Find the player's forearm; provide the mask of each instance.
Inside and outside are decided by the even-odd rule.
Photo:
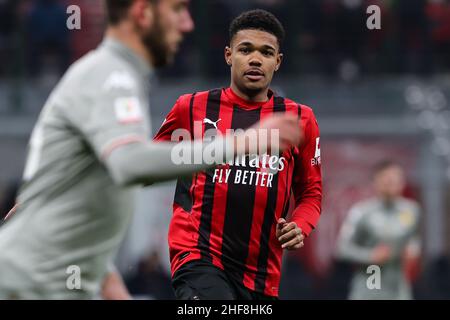
[[[177,144],[169,143],[157,143],[151,142],[130,144],[119,148],[110,154],[106,161],[108,168],[116,183],[123,185],[143,184],[144,185],[170,180],[199,171],[204,170],[214,165],[222,163],[234,157],[234,151],[233,144],[228,142],[224,144],[224,139],[216,139],[210,143],[203,143],[202,141],[190,142],[182,142]],[[223,149],[223,156],[216,159],[206,159],[203,154],[215,147]],[[243,153],[243,150],[238,150],[239,154]]]
[[[373,255],[373,250],[368,248],[363,247],[355,244],[351,241],[341,241],[338,245],[338,257],[344,260],[355,263],[362,264],[371,264],[373,261],[372,257]]]
[[[293,212],[291,220],[297,223],[297,225],[301,228],[304,235],[308,237],[312,230],[316,228],[320,217],[321,211],[321,194],[316,194],[300,200]]]

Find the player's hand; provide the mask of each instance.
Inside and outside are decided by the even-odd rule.
[[[388,245],[384,244],[381,244],[374,248],[372,255],[372,260],[374,264],[381,265],[385,263],[390,259],[392,254],[391,249]]]
[[[259,146],[265,145],[268,151],[279,149],[281,151],[285,150],[293,146],[296,146],[300,144],[302,136],[302,132],[300,128],[298,117],[295,115],[290,115],[286,114],[278,115],[276,114],[272,116],[264,119],[252,127],[250,129],[257,129],[263,131],[267,134],[267,141],[258,141]],[[278,130],[279,140],[272,143],[271,135],[274,134],[274,130]],[[259,135],[259,137],[263,137],[265,135]]]
[[[277,222],[276,232],[276,236],[280,242],[283,249],[293,250],[301,248],[304,244],[303,239],[304,241],[304,236],[301,229],[297,225],[295,222],[286,222],[286,219],[280,218]]]
[[[128,291],[127,287],[126,287],[120,274],[116,271],[112,271],[107,274],[104,279],[102,285],[101,291],[101,295],[104,300],[132,300],[132,297]]]

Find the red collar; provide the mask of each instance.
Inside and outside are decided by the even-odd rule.
[[[273,91],[269,89],[268,95],[269,99],[267,101],[263,102],[259,102],[249,101],[242,98],[237,95],[230,87],[224,89],[224,93],[233,104],[236,104],[242,107],[252,108],[259,107],[271,106],[272,104],[273,99],[274,95]]]

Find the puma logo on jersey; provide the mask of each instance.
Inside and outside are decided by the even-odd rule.
[[[216,121],[215,122],[207,118],[204,118],[203,123],[206,124],[210,124],[214,126],[216,130],[217,128],[218,130],[217,123],[222,120],[220,118]]]

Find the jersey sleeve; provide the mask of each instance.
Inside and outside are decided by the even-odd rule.
[[[308,236],[317,225],[321,212],[322,188],[321,167],[320,144],[320,136],[318,124],[314,115],[311,109],[302,105],[302,119],[304,135],[304,139],[303,143],[294,154],[294,162],[293,191],[295,202],[295,208],[292,214],[292,221],[296,222],[301,229],[305,236]]]
[[[373,248],[360,245],[361,241],[364,237],[365,231],[364,212],[358,205],[354,205],[350,210],[341,228],[337,243],[337,257],[340,259],[359,264],[368,264],[372,263]]]
[[[99,159],[102,160],[109,156],[112,151],[122,146],[127,144],[149,140],[149,131],[148,112],[146,102],[139,93],[137,85],[126,88],[105,89],[100,80],[97,88],[93,89],[88,87],[84,88],[77,99],[72,103],[71,110],[66,111],[74,125],[76,130],[80,131],[86,141],[92,148]],[[108,76],[106,76],[104,81],[108,81]]]
[[[190,118],[188,110],[188,105],[187,101],[188,99],[188,95],[178,98],[176,102],[164,120],[158,132],[154,137],[154,141],[172,141],[172,133],[177,129],[185,129],[190,130],[188,122]]]

